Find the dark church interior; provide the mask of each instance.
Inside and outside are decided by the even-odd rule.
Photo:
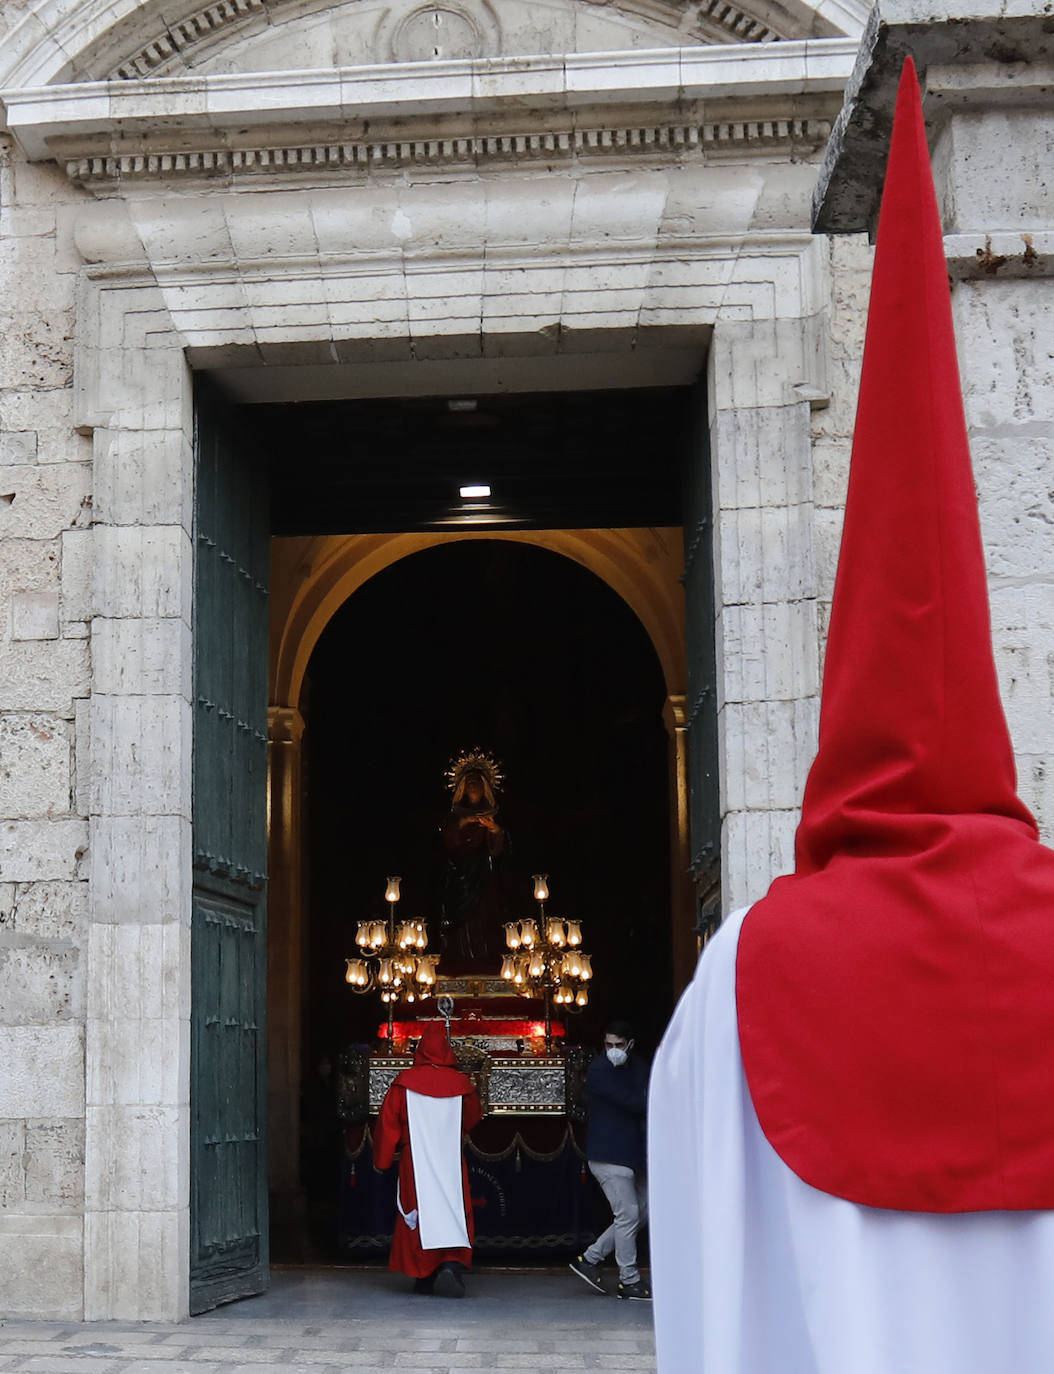
[[[567,1018],[567,1041],[595,1045],[609,1016],[629,1016],[638,1027],[642,1049],[652,1049],[671,1011],[667,743],[661,715],[665,692],[658,661],[642,627],[620,598],[584,568],[539,547],[473,539],[417,553],[377,575],[351,598],[329,624],[312,658],[307,701],[307,849],[309,933],[304,1066],[308,1113],[326,1107],[325,1074],[348,1043],[373,1043],[384,1014],[376,994],[357,996],[344,982],[344,960],[353,953],[357,920],[382,915],[385,878],[395,872],[403,877],[401,912],[428,919],[431,949],[438,949],[441,864],[437,833],[450,803],[443,772],[452,753],[478,744],[494,752],[506,774],[499,815],[511,840],[500,875],[512,917],[532,915],[532,873],[549,873],[552,912],[581,920],[595,970],[589,1007]],[[317,1194],[321,1160],[306,1160],[308,1192]],[[326,1249],[326,1207],[322,1207],[314,1243]],[[307,1149],[318,1133],[308,1121]]]
[[[690,392],[672,389],[358,401],[248,407],[241,413],[256,450],[272,464],[272,531],[276,536],[435,531],[461,536],[404,558],[371,578],[334,615],[313,652],[301,704],[305,719],[303,839],[306,925],[303,996],[301,1174],[308,1207],[304,1225],[272,1231],[275,1262],[384,1262],[395,1186],[371,1169],[368,1132],[336,1117],[342,1053],[350,1047],[376,1048],[386,1011],[376,990],[357,995],[343,977],[359,920],[383,917],[386,878],[402,877],[400,916],[428,922],[429,952],[442,953],[440,925],[444,860],[439,831],[452,803],[444,775],[453,754],[479,746],[499,760],[505,779],[497,813],[509,841],[496,869],[508,918],[535,916],[532,874],[549,874],[549,914],[579,920],[594,970],[587,1008],[556,1011],[568,1045],[597,1046],[611,1016],[633,1021],[642,1053],[652,1053],[672,1010],[668,738],[662,716],[667,687],[649,636],[627,604],[593,573],[545,547],[545,529],[677,526]],[[538,1116],[489,1118],[473,1133],[472,1194],[479,1205],[476,1261],[485,1264],[551,1264],[594,1232],[605,1205],[582,1160],[585,1124]],[[459,500],[458,484],[483,481],[493,488],[484,502]],[[538,530],[531,543],[487,538],[486,533]],[[398,1019],[436,1014],[434,1001],[398,1010]],[[290,453],[297,454],[298,481],[284,482]],[[524,1000],[522,1016],[538,1018],[541,1005]],[[503,931],[489,976],[500,974]],[[541,1198],[554,1210],[551,1220],[537,1216]],[[540,1233],[504,1241],[516,1229]]]

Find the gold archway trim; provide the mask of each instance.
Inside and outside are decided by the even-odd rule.
[[[682,533],[680,528],[640,529],[374,534],[273,539],[272,544],[272,628],[271,703],[298,708],[309,660],[327,624],[348,598],[376,574],[413,553],[448,543],[485,539],[531,544],[567,557],[591,571],[616,592],[635,613],[650,638],[660,662],[670,697],[685,693],[685,661]]]

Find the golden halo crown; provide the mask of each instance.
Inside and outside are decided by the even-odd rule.
[[[477,748],[463,751],[451,759],[446,772],[447,786],[453,792],[467,773],[477,772],[485,778],[494,792],[500,791],[504,780],[500,765],[490,753]]]

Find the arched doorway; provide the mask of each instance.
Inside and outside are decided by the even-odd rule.
[[[271,1029],[272,1179],[280,1221],[280,1196],[298,1193],[300,1157],[296,1120],[302,1069],[330,1051],[334,1036],[351,1032],[346,1010],[303,1018],[304,995],[331,967],[335,1007],[351,1000],[339,981],[344,949],[340,932],[385,873],[412,844],[385,845],[384,826],[368,840],[377,872],[351,873],[339,832],[360,830],[364,810],[347,792],[319,834],[319,816],[308,802],[311,838],[302,849],[302,759],[308,758],[311,793],[329,771],[328,790],[358,788],[384,764],[385,739],[412,783],[404,810],[420,856],[444,803],[440,775],[450,749],[481,742],[503,755],[526,827],[522,862],[567,874],[563,895],[595,929],[602,913],[616,913],[611,947],[628,951],[636,940],[634,920],[647,910],[650,926],[642,946],[655,968],[612,969],[597,1015],[635,995],[660,1028],[672,1005],[671,928],[690,935],[691,892],[687,888],[687,827],[683,748],[683,625],[679,530],[640,530],[372,536],[274,541],[273,692],[290,703],[272,707],[271,924]],[[530,669],[516,692],[478,693],[458,714],[454,692],[436,691],[486,639],[474,625],[479,596],[464,616],[457,589],[484,581],[485,620],[502,624],[500,657]],[[592,722],[591,754],[564,817],[591,810],[584,800],[591,788],[611,802],[581,819],[587,841],[567,845],[545,820],[545,791],[552,769],[575,770],[569,759],[585,715]],[[356,753],[354,717],[372,714],[359,693],[338,748],[303,754],[302,722],[339,721],[340,673],[368,682],[375,704],[369,746]],[[650,799],[646,821],[632,792],[634,774],[611,740],[627,710],[642,713],[651,761],[647,782],[638,784]],[[555,610],[577,601],[576,580],[590,606],[580,614],[596,628],[608,624],[608,653],[582,661],[582,631]],[[637,891],[618,872],[619,859],[657,816],[649,842],[651,892]],[[524,698],[544,699],[544,683],[576,658],[579,681],[573,711],[564,692],[551,711],[522,712]],[[408,718],[429,695],[438,697],[429,744],[404,747]],[[344,909],[319,940],[305,941],[319,911],[341,900]],[[416,629],[404,620],[416,579],[425,609]],[[647,707],[629,704],[642,674],[651,680]],[[646,670],[626,672],[627,642]],[[690,965],[694,950],[679,949],[677,963]],[[415,655],[429,661],[413,682]],[[305,900],[303,879],[307,867],[313,877]],[[316,675],[310,666],[324,659],[329,667]]]
[[[567,1023],[568,1042],[596,1044],[607,1017],[629,1015],[644,1045],[655,1045],[671,1010],[667,773],[664,676],[647,635],[627,605],[593,574],[558,554],[522,543],[469,539],[412,554],[370,579],[334,615],[314,649],[305,681],[304,923],[303,1068],[301,1175],[315,1221],[309,1253],[316,1258],[361,1258],[375,1227],[358,1227],[341,1201],[339,1162],[325,1145],[338,1139],[335,1116],[327,1119],[326,1079],[347,1044],[372,1044],[384,1014],[375,993],[359,998],[342,981],[357,917],[381,915],[385,874],[402,874],[402,913],[427,918],[434,949],[438,947],[444,861],[437,831],[449,804],[442,774],[451,752],[478,744],[495,751],[507,775],[499,812],[509,842],[497,872],[509,916],[533,915],[531,873],[548,871],[556,911],[582,920],[595,971],[591,1004]],[[499,972],[500,923],[494,934],[492,978]],[[343,1201],[361,1203],[368,1176]]]

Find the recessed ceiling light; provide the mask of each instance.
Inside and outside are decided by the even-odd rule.
[[[491,496],[491,487],[488,485],[476,484],[478,485],[467,485],[459,487],[459,494],[462,499],[487,498]]]

